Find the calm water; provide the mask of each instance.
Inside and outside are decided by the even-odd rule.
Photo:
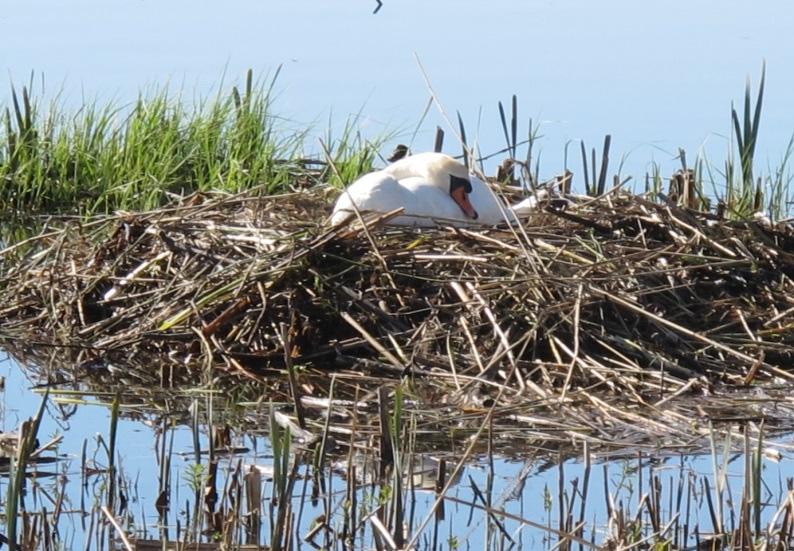
[[[693,2],[676,0],[655,4],[628,1],[453,1],[387,0],[377,16],[371,13],[376,4],[369,0],[323,2],[235,0],[225,3],[136,0],[37,0],[6,4],[0,19],[3,52],[0,71],[20,83],[33,71],[45,75],[51,92],[64,88],[64,97],[77,106],[84,96],[130,101],[142,87],[168,83],[202,95],[213,91],[221,80],[236,81],[250,67],[263,76],[282,66],[277,112],[299,123],[317,123],[319,135],[330,117],[339,124],[352,114],[361,112],[360,127],[370,136],[398,128],[404,131],[395,141],[409,141],[429,97],[414,55],[421,59],[441,101],[453,117],[458,109],[485,152],[504,146],[496,102],[519,96],[521,118],[539,121],[543,132],[541,174],[548,177],[562,170],[565,144],[574,141],[572,169],[579,171],[578,139],[599,147],[606,132],[613,135],[613,166],[626,154],[624,173],[642,177],[652,159],[665,166],[665,174],[678,166],[672,158],[680,145],[692,156],[704,145],[716,162],[725,158],[731,101],[741,101],[746,75],[757,81],[763,59],[768,63],[768,84],[757,166],[777,164],[794,129],[794,111],[790,109],[790,91],[794,86],[794,10],[783,0],[749,4],[737,0]],[[413,142],[414,150],[431,149],[435,124],[446,125],[434,110]]]
[[[596,457],[589,480],[587,505],[584,511],[586,539],[595,531],[597,541],[604,541],[606,526],[606,496],[603,488],[608,488],[614,504],[633,515],[647,491],[650,474],[660,479],[662,518],[666,523],[679,510],[681,525],[689,522],[688,531],[708,534],[713,531],[700,478],[714,479],[711,456],[669,457],[649,463],[644,459],[641,476],[637,469],[637,457],[612,460],[607,456]],[[58,449],[59,464],[41,466],[41,470],[61,473],[59,478],[44,477],[32,482],[40,488],[37,500],[27,499],[29,510],[54,509],[53,504],[42,497],[42,490],[54,496],[64,489],[65,502],[58,529],[66,548],[81,549],[86,545],[85,530],[78,512],[83,501],[90,510],[95,500],[104,501],[105,476],[88,476],[86,486],[82,485],[81,452],[85,441],[89,466],[105,467],[108,455],[99,440],[107,441],[110,419],[107,407],[95,405],[76,408],[53,400],[47,409],[39,435],[42,442],[60,434],[65,437]],[[558,527],[558,490],[561,480],[569,500],[574,484],[583,489],[584,471],[581,461],[567,459],[561,468],[540,458],[511,459],[495,458],[490,498],[494,508],[552,529]],[[155,505],[158,494],[157,438],[153,429],[141,422],[122,419],[119,424],[118,467],[127,485],[125,491],[135,528],[127,528],[139,538],[158,538],[158,515]],[[468,466],[455,486],[448,493],[444,519],[437,524],[440,549],[452,549],[451,539],[458,541],[458,549],[491,549],[494,544],[486,545],[486,533],[499,542],[499,533],[493,525],[487,528],[488,515],[465,504],[478,501],[473,497],[473,487],[487,495],[490,472],[484,457],[481,463]],[[177,518],[184,524],[185,503],[194,499],[187,481],[193,471],[193,447],[191,431],[185,427],[175,428],[171,469],[171,509],[168,516],[170,537],[175,535]],[[39,406],[41,396],[33,393],[19,366],[10,361],[0,360],[0,376],[5,377],[6,389],[0,402],[4,430],[13,430]],[[219,458],[219,492],[239,463],[271,467],[273,460],[267,440],[263,435],[250,435],[234,443],[250,447],[250,452]],[[768,523],[785,494],[785,478],[792,475],[791,461],[786,457],[781,463],[763,461],[763,521]],[[517,545],[512,549],[553,549],[557,539],[542,530],[503,518],[502,525]],[[725,511],[736,510],[743,483],[744,459],[738,454],[732,456],[726,470],[728,489],[723,495]],[[337,475],[332,482],[335,525],[341,521],[346,481]],[[415,494],[416,525],[427,515],[435,494],[420,491]],[[322,513],[322,508],[306,505],[299,531],[300,537],[308,533],[312,520]],[[419,542],[419,549],[430,549],[434,526],[432,521]],[[359,493],[359,503],[372,497],[372,488],[364,485]],[[683,477],[685,492],[680,506],[676,505],[678,483]],[[697,488],[687,507],[687,480]],[[5,496],[8,478],[0,477],[0,495]],[[581,498],[575,499],[574,518],[578,520]],[[263,496],[270,497],[271,483],[266,479]],[[736,518],[726,514],[729,529],[735,527]],[[202,450],[208,446],[204,434],[199,440]],[[268,536],[267,523],[264,519],[263,542]],[[301,500],[296,496],[292,505],[297,509]],[[311,545],[298,543],[298,548],[312,549]]]
[[[641,179],[651,160],[662,164],[664,175],[677,168],[676,149],[683,146],[691,156],[702,148],[719,163],[728,147],[730,102],[740,102],[748,74],[756,85],[763,59],[767,61],[767,92],[756,166],[777,165],[794,128],[790,97],[794,84],[794,13],[788,1],[776,0],[751,5],[736,0],[705,2],[675,0],[654,4],[623,0],[607,2],[562,1],[455,1],[385,0],[379,14],[373,16],[374,0],[335,2],[236,0],[224,3],[181,0],[38,0],[6,4],[0,16],[1,71],[0,104],[8,100],[8,82],[24,83],[32,71],[45,77],[49,94],[60,91],[65,102],[77,108],[86,97],[128,102],[142,89],[170,83],[190,96],[211,94],[219,85],[238,81],[249,67],[262,77],[282,67],[275,110],[298,127],[314,123],[320,136],[329,124],[334,127],[359,113],[358,126],[366,136],[399,130],[393,142],[410,142],[430,96],[415,57],[420,58],[439,98],[453,118],[458,110],[484,153],[504,147],[496,104],[518,94],[523,135],[530,116],[541,125],[541,177],[549,177],[564,169],[564,149],[570,143],[573,171],[579,171],[578,140],[599,147],[606,132],[613,135],[613,168],[624,155],[624,172]],[[107,433],[109,420],[105,408],[84,407],[65,423],[53,407],[41,435],[67,434],[60,452],[76,458],[84,439]],[[153,432],[142,423],[123,422],[122,457],[128,473],[156,473]],[[38,401],[16,365],[3,361],[0,370],[7,377],[3,429],[9,430],[35,411]],[[556,487],[555,470],[533,476],[513,511],[544,523],[547,518],[539,506],[544,486]],[[430,149],[436,124],[450,129],[434,108],[412,140],[413,150]],[[157,485],[141,482],[139,509],[153,517]],[[508,486],[522,466],[507,462],[500,463],[501,485]],[[191,451],[189,435],[179,431],[175,449]],[[772,480],[791,470],[787,461],[771,473]],[[528,548],[540,546],[533,535],[526,535]],[[447,151],[458,152],[448,137]],[[177,478],[186,467],[175,465]]]

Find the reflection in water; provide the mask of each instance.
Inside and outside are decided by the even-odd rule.
[[[449,478],[462,454],[405,454],[401,459],[413,476],[381,478],[375,444],[349,455],[332,453],[318,471],[318,453],[295,443],[286,454],[270,445],[270,437],[216,430],[217,438],[208,439],[205,421],[211,413],[201,398],[192,414],[201,421],[196,429],[160,421],[153,429],[138,421],[120,420],[118,428],[115,514],[130,540],[140,542],[141,549],[165,539],[200,540],[242,546],[272,545],[274,534],[324,549],[347,542],[351,548],[371,548],[376,538],[400,539],[393,525],[401,518],[406,543],[424,522],[428,526],[416,543],[421,549],[462,547],[553,549],[565,534],[577,545],[628,545],[644,536],[655,542],[669,539],[682,548],[707,540],[717,530],[736,531],[746,467],[743,457],[722,454],[727,442],[717,443],[715,462],[709,457],[635,455],[614,459],[610,457],[558,460],[530,456],[523,460],[478,454],[450,482]],[[29,542],[99,550],[118,537],[102,510],[109,489],[107,408],[82,404],[67,423],[60,419],[56,402],[77,402],[76,396],[54,397],[40,435],[66,431],[58,449],[61,460],[57,477],[42,477],[50,467],[31,466],[26,498],[28,522],[45,514],[52,528],[44,531],[42,523],[26,535]],[[15,409],[22,418],[36,408],[37,398],[26,391],[19,367],[6,362],[10,387],[21,390],[5,397],[8,412]],[[785,502],[787,490],[770,483],[761,486],[759,522],[777,527],[786,519],[776,516],[774,504]],[[765,481],[787,476],[787,468],[764,460]],[[436,504],[438,488],[449,482],[445,498]],[[263,431],[283,439],[287,429]],[[290,508],[287,516],[278,516],[284,506]],[[280,518],[287,530],[275,530]],[[144,419],[154,420],[151,410]]]

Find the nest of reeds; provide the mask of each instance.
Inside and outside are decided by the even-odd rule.
[[[465,409],[530,403],[576,408],[584,403],[608,413],[612,399],[647,407],[648,420],[673,398],[695,393],[703,396],[753,385],[773,393],[774,385],[794,378],[794,228],[760,221],[730,222],[712,215],[616,191],[601,198],[544,205],[520,227],[412,229],[387,227],[388,215],[370,215],[333,229],[324,224],[329,202],[322,189],[262,198],[251,195],[192,198],[177,206],[140,214],[123,214],[49,231],[5,251],[0,318],[4,348],[44,369],[50,382],[94,381],[153,388],[250,383],[271,398],[294,398],[327,386],[332,374],[339,383],[336,396],[406,377],[412,378],[417,394],[428,403]],[[701,399],[674,415],[681,426],[708,413]],[[757,400],[740,414],[764,417],[764,406]]]

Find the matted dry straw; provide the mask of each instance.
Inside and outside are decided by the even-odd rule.
[[[373,386],[411,374],[423,399],[470,409],[489,405],[497,397],[500,408],[532,403],[552,412],[596,409],[614,425],[645,423],[650,432],[676,431],[699,416],[725,415],[723,401],[711,413],[703,399],[660,413],[681,395],[709,395],[752,384],[765,391],[733,413],[764,418],[764,407],[790,408],[787,396],[771,399],[775,384],[794,380],[794,229],[755,222],[727,222],[710,215],[615,192],[596,200],[580,200],[561,211],[547,206],[517,228],[411,230],[383,226],[386,216],[369,216],[340,228],[327,228],[328,198],[317,190],[271,197],[194,198],[179,206],[141,214],[120,214],[84,227],[74,224],[36,237],[36,246],[14,261],[6,249],[0,312],[3,345],[15,355],[42,359],[41,350],[58,350],[58,363],[49,362],[47,376],[58,381],[92,380],[119,381],[160,386],[280,381],[264,392],[285,392],[285,373],[295,365],[304,395],[324,386],[332,373],[349,388]],[[535,427],[544,422],[534,417],[525,421]],[[588,431],[601,421],[590,415]]]

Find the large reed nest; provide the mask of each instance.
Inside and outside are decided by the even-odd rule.
[[[462,411],[527,404],[543,405],[547,412],[595,407],[614,422],[635,423],[640,415],[652,429],[671,434],[699,419],[728,417],[725,401],[710,411],[708,398],[751,387],[765,394],[734,408],[735,416],[766,417],[768,408],[788,408],[784,389],[794,377],[794,228],[757,221],[739,222],[617,191],[600,198],[542,205],[521,227],[411,229],[388,227],[388,215],[369,215],[334,229],[325,225],[329,198],[317,189],[278,196],[195,196],[178,205],[151,212],[116,215],[81,224],[72,222],[5,250],[1,281],[0,334],[5,349],[36,364],[53,384],[93,381],[157,388],[178,388],[185,385],[257,384],[283,398],[312,395],[335,375],[338,396],[374,389],[385,382],[408,378],[428,405],[444,404]]]

